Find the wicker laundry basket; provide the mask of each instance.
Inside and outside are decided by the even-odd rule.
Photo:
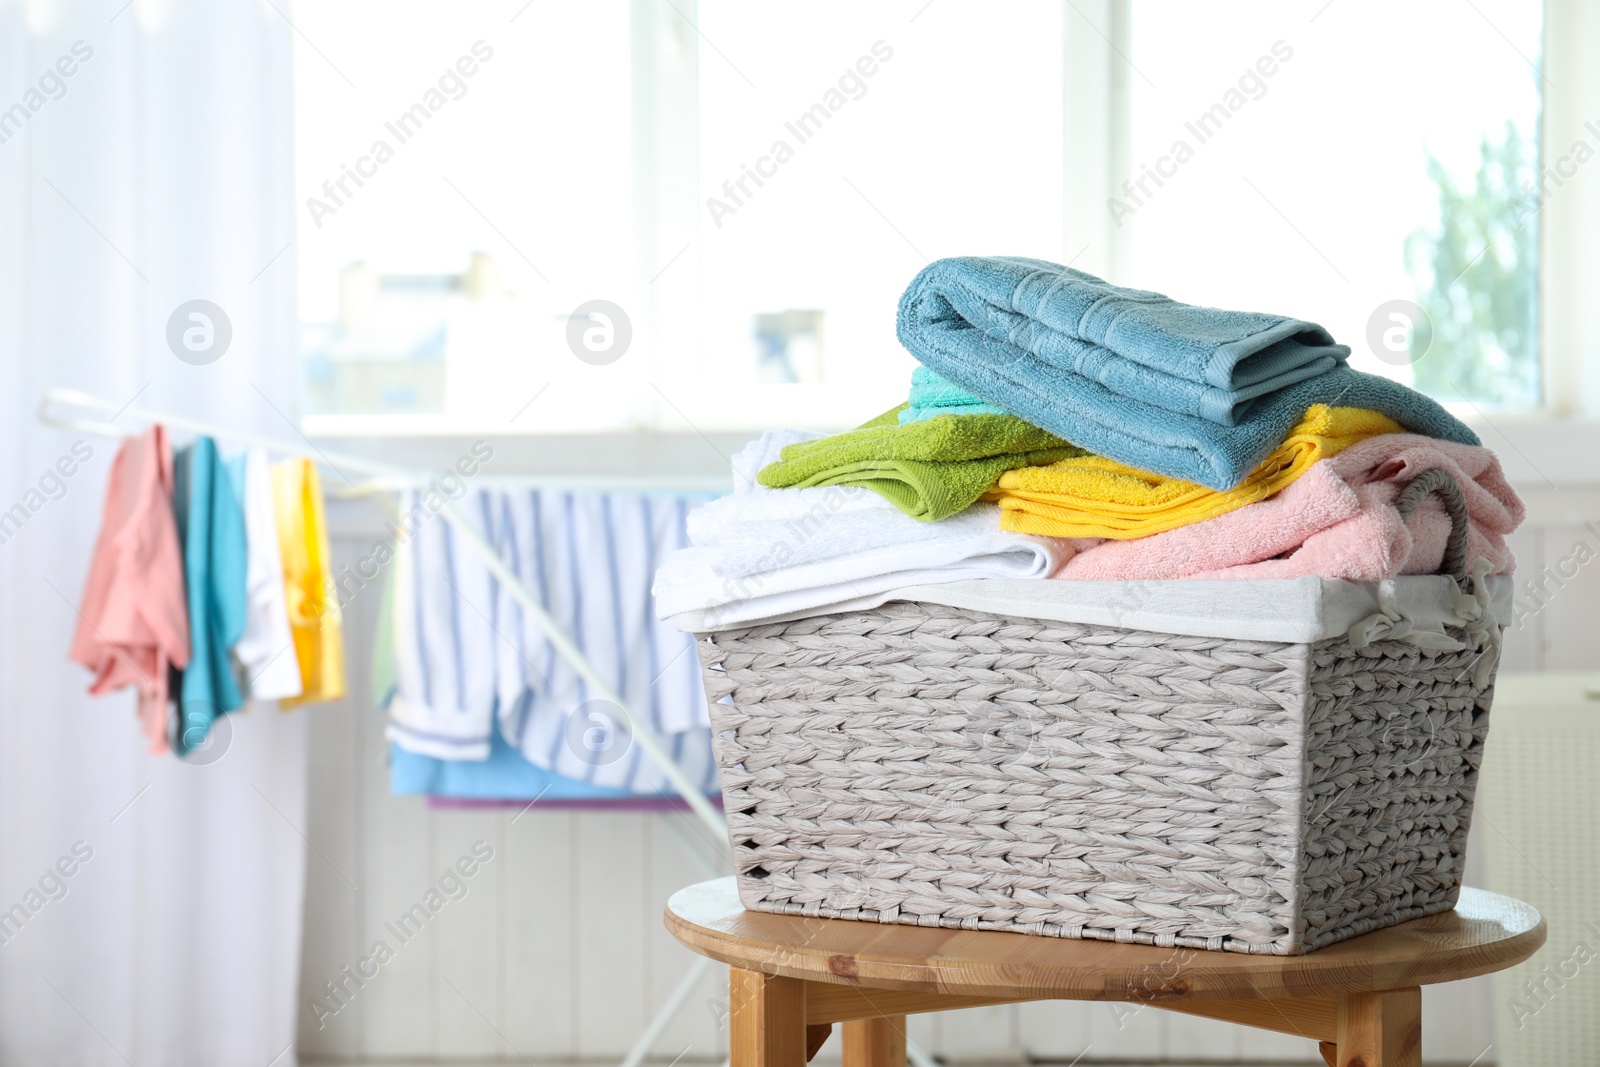
[[[1404,516],[1429,492],[1439,493],[1455,524],[1443,568],[1456,580],[1426,576],[1355,588],[1382,610],[1321,640],[1240,639],[1011,616],[936,603],[893,601],[871,608],[699,635],[740,897],[748,908],[783,913],[1273,954],[1300,954],[1355,935],[1453,907],[1458,894],[1505,613],[1491,608],[1483,572],[1465,574],[1466,510],[1450,476],[1430,470],[1401,495]],[[1429,631],[1392,605],[1408,583],[1428,583],[1456,604],[1456,615]],[[1243,590],[1241,583],[1146,582],[1147,600],[1203,586]],[[1036,586],[1127,585],[1131,583],[1032,583]]]

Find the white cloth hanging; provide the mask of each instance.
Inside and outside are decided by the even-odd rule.
[[[246,697],[260,701],[272,701],[301,695],[302,681],[287,614],[283,566],[278,535],[273,489],[266,454],[258,448],[250,448],[229,460],[227,466],[243,511],[247,545],[246,624],[243,636],[232,651],[240,666]]]
[[[668,554],[685,543],[685,521],[691,502],[684,497],[543,490],[502,494],[495,534],[496,546],[637,715],[674,745],[674,757],[691,777],[714,789],[707,703],[693,638],[656,619],[650,589],[653,573]],[[649,793],[665,792],[666,780],[636,746],[617,754],[609,709],[550,647],[534,623],[515,602],[503,601],[497,625],[518,644],[518,653],[501,676],[499,711],[503,735],[534,764],[591,783]]]
[[[433,516],[416,521],[397,538],[394,567],[394,661],[396,690],[388,706],[387,737],[407,750],[445,760],[484,760],[490,755],[490,733],[494,724],[496,667],[503,638],[496,634],[492,620],[498,588],[485,563],[441,517]],[[400,515],[415,515],[418,493],[407,492],[400,495]],[[481,508],[463,507],[464,516],[482,535]]]
[[[406,749],[440,759],[486,759],[492,727],[536,766],[579,780],[647,795],[671,791],[662,771],[627,737],[617,714],[548,642],[537,622],[503,590],[455,531],[436,518],[416,522],[395,562],[395,694],[390,706],[389,738]],[[457,505],[640,719],[667,743],[676,762],[708,792],[716,787],[706,701],[692,638],[655,618],[649,592],[651,576],[665,554],[683,544],[688,500],[674,496],[533,489],[475,491]],[[416,494],[403,494],[400,514],[415,515]]]

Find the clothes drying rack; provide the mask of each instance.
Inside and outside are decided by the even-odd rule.
[[[46,424],[107,437],[127,438],[140,432],[105,420],[80,418],[60,413],[56,408],[72,408],[110,414],[114,420],[123,416],[285,456],[305,456],[310,449],[318,464],[344,477],[348,471],[369,479],[364,488],[394,489],[425,486],[432,480],[427,473],[400,468],[355,456],[331,453],[307,441],[300,445],[163,411],[123,403],[74,389],[57,388],[44,391],[38,417]],[[728,829],[723,818],[671,756],[665,744],[651,729],[636,718],[621,695],[614,690],[537,598],[448,498],[438,514],[462,535],[467,545],[480,556],[492,574],[533,619],[560,656],[603,698],[618,710],[624,726],[725,853]],[[666,999],[621,1063],[621,1067],[638,1067],[710,969],[711,960],[698,955],[678,985]],[[669,820],[685,851],[713,876],[723,873]],[[936,1067],[931,1058],[908,1044],[908,1057],[915,1067]],[[530,477],[520,484],[539,483]]]

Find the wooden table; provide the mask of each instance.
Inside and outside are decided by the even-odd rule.
[[[803,1067],[840,1021],[845,1067],[905,1067],[905,1015],[1046,999],[1128,1001],[1302,1036],[1319,1042],[1323,1058],[1333,1067],[1418,1067],[1421,1061],[1421,986],[1496,972],[1529,958],[1546,939],[1545,925],[1536,908],[1513,898],[1465,888],[1455,910],[1352,939],[1305,956],[1266,956],[747,912],[739,903],[732,877],[694,885],[673,895],[664,915],[668,929],[691,950],[731,965],[729,1010],[732,1067]]]

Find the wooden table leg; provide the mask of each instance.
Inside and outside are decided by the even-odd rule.
[[[903,1014],[847,1021],[842,1024],[842,1067],[906,1067],[906,1020]]]
[[[831,1035],[834,1024],[828,1023],[808,1024],[806,1028],[806,1059],[808,1063],[813,1059]]]
[[[805,1067],[807,1056],[805,981],[797,979],[770,975],[733,967],[730,971],[729,1013],[730,1017],[730,1060],[732,1067]]]
[[[1421,990],[1417,987],[1404,989],[1381,992],[1348,994],[1340,998],[1338,1031],[1334,1064],[1338,1067],[1421,1067]]]

